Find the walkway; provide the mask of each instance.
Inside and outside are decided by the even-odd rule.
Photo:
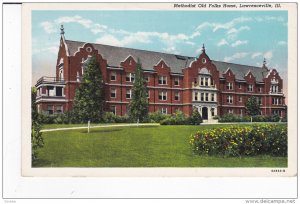
[[[102,127],[100,128],[117,127],[121,127],[136,126],[134,127],[143,126],[158,126],[161,124],[157,123],[142,123],[136,124],[138,123],[133,123],[131,124],[120,124],[108,125],[104,125],[90,126],[91,130],[93,128],[98,128]],[[41,130],[41,132],[48,132],[55,131],[72,130],[81,129],[85,129],[89,128],[86,126],[82,126],[84,127],[73,127],[63,128],[47,129]]]

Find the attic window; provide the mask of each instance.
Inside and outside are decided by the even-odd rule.
[[[206,63],[206,59],[204,58],[202,58],[202,62],[203,64]]]
[[[91,52],[92,50],[92,48],[91,47],[87,47],[86,50],[87,52]]]

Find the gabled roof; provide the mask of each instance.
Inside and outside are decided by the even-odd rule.
[[[108,66],[113,67],[120,67],[120,63],[130,55],[136,60],[139,58],[142,64],[144,70],[149,70],[153,71],[153,67],[162,59],[171,68],[171,72],[176,73],[182,74],[182,69],[188,67],[192,61],[194,61],[195,57],[191,57],[179,55],[150,51],[127,48],[100,44],[90,43],[94,48],[98,50],[102,57],[107,60]],[[258,67],[243,65],[212,60],[212,63],[216,65],[216,68],[219,70],[220,76],[218,77],[223,78],[222,74],[230,67],[230,70],[234,73],[237,80],[244,80],[244,77],[250,69],[252,74],[256,77],[256,81],[262,82],[264,77],[267,75],[268,71],[269,70]],[[85,42],[65,40],[67,45],[70,56],[73,56],[79,48],[84,46]]]

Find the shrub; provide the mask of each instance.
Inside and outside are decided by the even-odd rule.
[[[287,156],[287,126],[283,125],[257,125],[250,127],[236,127],[220,128],[216,128],[212,130],[205,130],[199,131],[191,135],[190,143],[195,154],[202,155],[212,155],[235,156],[240,156],[245,155],[249,156],[262,155],[283,156]]]
[[[168,115],[164,118],[166,119],[161,120],[160,123],[162,125],[184,125],[189,124],[189,118],[185,116],[185,114],[184,113],[180,111],[176,111],[173,115]]]
[[[159,122],[167,118],[168,116],[168,115],[160,113],[161,112],[151,112],[153,113],[149,113],[148,118],[150,121],[155,121],[155,123],[161,123]]]
[[[107,123],[115,123],[115,115],[111,112],[104,112],[102,120],[102,122]]]
[[[219,120],[219,122],[250,122],[251,120],[251,116],[245,115],[247,116],[241,116],[233,114],[224,114]],[[252,116],[252,122],[278,122],[280,121],[280,117],[277,115],[270,115],[266,116],[260,115],[255,115],[257,116]]]
[[[195,125],[200,125],[203,121],[201,116],[198,110],[197,109],[193,109],[193,112],[190,118],[189,117],[190,124]]]

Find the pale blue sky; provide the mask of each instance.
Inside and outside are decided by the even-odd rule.
[[[276,68],[285,81],[284,86],[286,91],[287,71],[287,44],[288,20],[286,11],[32,11],[32,18],[33,84],[40,76],[50,75],[54,75],[60,35],[59,24],[63,24],[65,28],[65,39],[72,40],[106,44],[141,49],[185,55],[194,57],[199,55],[203,42],[205,45],[207,53],[211,59],[255,66],[261,66],[264,56],[267,60],[268,66],[272,68]]]

